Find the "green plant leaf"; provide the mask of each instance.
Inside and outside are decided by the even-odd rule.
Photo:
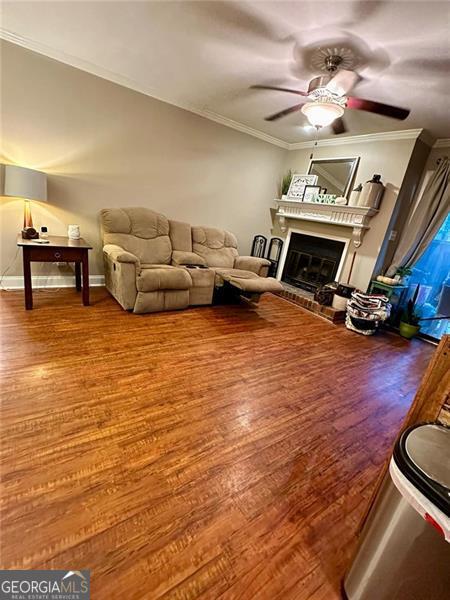
[[[290,168],[285,175],[282,178],[280,186],[280,196],[283,195],[287,194],[291,182],[292,176],[292,171]]]

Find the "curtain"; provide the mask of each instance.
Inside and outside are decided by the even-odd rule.
[[[391,264],[387,271],[387,276],[394,276],[398,267],[405,266],[412,267],[421,256],[438,231],[450,211],[450,187],[449,183],[450,171],[450,160],[444,157],[430,178],[416,207],[411,213],[405,226]]]

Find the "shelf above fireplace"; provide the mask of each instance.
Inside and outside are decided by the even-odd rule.
[[[276,214],[278,218],[281,230],[284,232],[287,228],[286,219],[295,219],[349,227],[353,228],[352,239],[355,247],[360,247],[365,231],[370,228],[369,223],[371,218],[377,214],[378,210],[367,207],[302,202],[284,199],[275,199],[277,210]]]

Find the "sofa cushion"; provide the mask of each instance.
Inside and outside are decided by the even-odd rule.
[[[169,234],[171,241],[173,250],[181,251],[186,252],[192,252],[192,240],[191,225],[188,223],[171,220],[169,220]]]
[[[238,255],[236,237],[231,233],[217,228],[196,226],[192,230],[193,251],[204,258],[208,266],[213,267],[225,267],[232,268],[234,264],[235,259]]]
[[[103,238],[104,244],[115,244],[138,257],[141,262],[149,263],[170,264],[171,260],[172,247],[169,235],[169,222],[165,216],[143,207],[132,207],[126,208],[102,209],[101,218],[103,230]]]
[[[141,272],[136,281],[138,291],[145,292],[150,292],[160,290],[188,290],[192,285],[192,279],[186,269],[163,265],[153,265],[143,264]]]
[[[101,212],[102,225],[105,233],[124,233],[134,235],[146,239],[152,239],[161,235],[169,235],[169,223],[167,218],[163,215],[149,209],[142,207],[130,207],[128,208],[119,208],[103,209]]]
[[[176,266],[181,265],[199,265],[206,266],[206,262],[204,258],[195,253],[191,252],[186,252],[175,250],[173,250],[172,255],[172,264]]]

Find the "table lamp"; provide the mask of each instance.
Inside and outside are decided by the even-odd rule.
[[[38,233],[33,227],[30,204],[30,200],[47,201],[47,177],[45,173],[38,171],[14,165],[1,165],[0,195],[4,196],[24,198],[24,219],[22,233],[22,237],[26,239],[35,239],[39,237]]]

